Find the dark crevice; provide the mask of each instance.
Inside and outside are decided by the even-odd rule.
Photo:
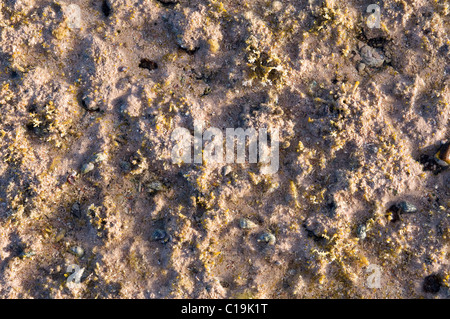
[[[145,58],[140,60],[139,68],[149,69],[147,70],[152,71],[158,69],[158,64],[155,62]]]
[[[103,0],[101,9],[105,17],[109,17],[111,15],[112,11],[111,5],[110,4],[108,0]]]

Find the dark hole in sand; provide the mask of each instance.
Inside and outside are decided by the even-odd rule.
[[[435,274],[433,274],[426,277],[425,278],[423,284],[423,290],[426,292],[434,294],[438,293],[440,289],[442,281],[439,275]]]
[[[107,0],[104,0],[102,4],[102,8],[101,6],[102,11],[105,16],[105,17],[109,17],[111,15],[111,11],[112,11],[111,7]]]
[[[179,4],[179,0],[156,0],[160,3],[165,7],[172,7],[176,5],[178,2]]]
[[[141,59],[139,66],[139,68],[149,69],[147,70],[151,71],[157,69],[158,67],[157,63],[148,59],[144,58],[145,59]]]

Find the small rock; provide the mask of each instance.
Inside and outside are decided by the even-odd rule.
[[[229,165],[227,165],[223,167],[222,171],[222,175],[225,176],[226,176],[232,172],[232,167]]]
[[[164,187],[162,183],[158,181],[154,181],[152,182],[151,182],[146,185],[149,193],[154,193],[158,191],[160,191],[164,189]]]
[[[257,224],[256,224],[250,220],[246,218],[242,218],[239,220],[239,224],[240,228],[245,229],[251,229],[257,227]]]
[[[357,67],[359,73],[361,74],[364,70],[366,66],[364,63],[359,63]]]
[[[378,50],[367,45],[364,45],[360,50],[361,57],[364,64],[370,67],[374,67],[376,68],[381,67],[385,60],[385,58],[383,54]]]
[[[357,235],[357,237],[361,239],[362,240],[364,240],[366,237],[367,228],[365,224],[360,224],[362,225],[359,225],[356,231]]]
[[[84,174],[85,174],[91,171],[95,168],[94,164],[92,162],[88,162],[90,163],[87,163],[82,166],[81,173]]]
[[[152,236],[152,240],[159,240],[163,239],[166,235],[165,231],[160,229],[156,229],[153,233]]]
[[[65,231],[64,229],[62,230],[56,235],[55,240],[57,242],[61,241],[64,237],[65,235]]]
[[[84,249],[79,246],[75,246],[71,248],[71,253],[72,253],[77,256],[80,257],[82,257],[84,254]]]
[[[81,218],[81,213],[80,204],[77,202],[76,202],[72,205],[71,210],[71,214],[77,218]]]
[[[161,243],[165,243],[169,241],[170,240],[170,236],[167,233],[167,232],[161,229],[157,229],[152,233],[151,238],[151,240],[154,241],[161,241]]]
[[[95,163],[99,163],[105,161],[107,158],[106,154],[101,152],[100,153],[96,153],[93,157],[91,162]]]
[[[418,210],[417,209],[414,205],[410,203],[405,201],[402,201],[394,205],[397,207],[399,213],[414,213]]]
[[[262,234],[258,239],[259,242],[263,242],[268,244],[273,245],[275,244],[276,240],[275,236],[269,232],[266,232]]]
[[[128,172],[131,170],[131,164],[129,162],[125,161],[121,161],[120,164],[120,168],[123,170],[121,171]]]

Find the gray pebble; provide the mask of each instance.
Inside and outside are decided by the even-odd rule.
[[[222,171],[222,175],[225,176],[226,176],[232,172],[232,167],[229,165],[227,165],[223,167]]]
[[[99,163],[105,161],[106,159],[107,158],[105,153],[101,152],[99,153],[97,153],[93,156],[92,161],[94,163]]]
[[[71,214],[76,217],[79,218],[81,218],[81,211],[80,206],[78,202],[76,202],[72,205],[71,210]]]
[[[364,45],[360,50],[361,57],[364,64],[370,67],[381,67],[385,60],[385,58],[383,54],[379,51],[378,50],[367,45]]]
[[[364,63],[359,63],[357,67],[359,73],[362,73],[364,70],[366,66]]]
[[[122,171],[127,172],[129,172],[131,169],[131,164],[129,162],[125,161],[121,161],[120,164],[120,168],[121,166]]]
[[[82,166],[81,173],[84,174],[85,174],[91,171],[95,168],[94,164],[92,162],[88,162],[90,163],[87,163]]]
[[[410,203],[405,201],[402,201],[398,203],[397,202],[396,206],[400,212],[401,213],[415,213],[417,210],[416,206]]]
[[[75,246],[71,248],[71,253],[72,253],[77,256],[80,257],[82,257],[84,254],[84,249],[79,246]]]
[[[268,244],[273,245],[275,244],[276,240],[275,236],[269,232],[264,232],[266,233],[261,234],[259,238],[258,239],[259,242],[263,242]]]
[[[158,181],[155,181],[148,183],[147,186],[149,192],[152,193],[154,192],[163,190],[164,188],[162,183]]]
[[[251,229],[257,227],[257,225],[253,222],[250,220],[246,218],[242,218],[239,220],[239,224],[240,228],[245,229]]]
[[[169,241],[171,237],[167,234],[167,232],[161,229],[157,229],[152,233],[151,238],[151,240],[154,241],[160,241],[163,243],[165,243]]]
[[[358,226],[356,231],[357,237],[361,239],[362,240],[364,240],[366,237],[367,228],[365,224],[362,224]]]

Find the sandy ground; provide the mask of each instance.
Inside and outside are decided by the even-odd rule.
[[[449,298],[450,192],[450,170],[436,163],[433,156],[449,137],[450,67],[450,2],[445,0],[380,0],[381,28],[367,27],[369,1],[151,0],[60,0],[0,0],[0,298]],[[275,174],[261,174],[261,164],[225,164],[213,163],[173,165],[171,131],[180,126],[193,131],[194,120],[203,120],[207,127],[260,129],[268,126],[280,128],[280,170]],[[81,10],[81,29],[72,27],[68,7],[75,3]],[[70,286],[70,264],[84,269],[79,285]],[[264,233],[275,235],[275,243],[259,240]],[[242,217],[252,228],[242,229]]]

